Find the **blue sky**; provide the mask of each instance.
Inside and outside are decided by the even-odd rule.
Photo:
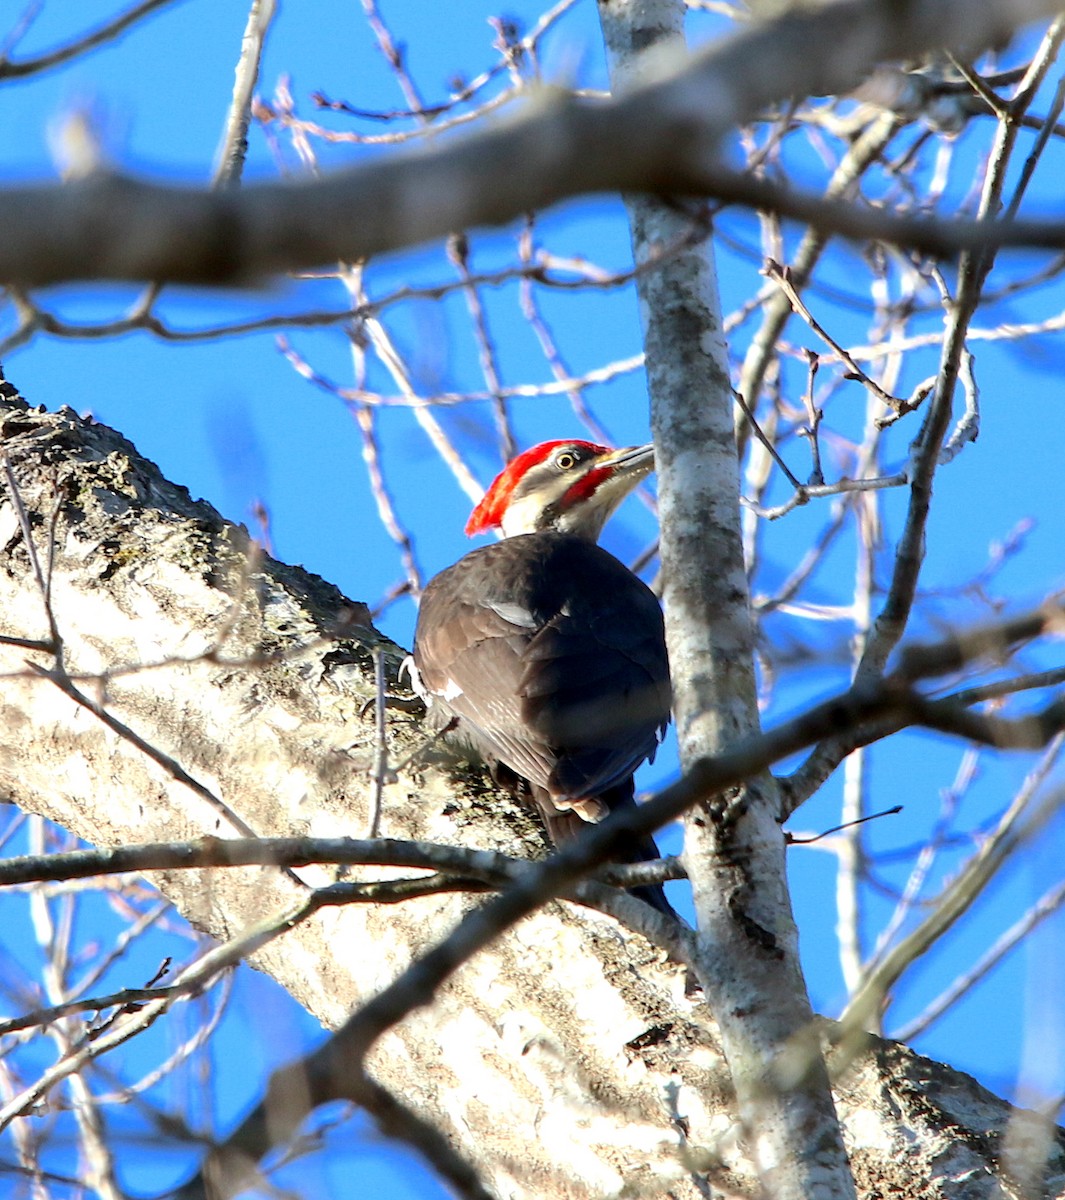
[[[329,578],[349,595],[376,604],[402,575],[393,546],[376,518],[355,423],[341,402],[298,376],[268,333],[177,346],[139,334],[101,341],[40,337],[9,355],[3,368],[31,403],[87,411],[123,432],[170,477],[236,520],[250,523],[253,502],[268,506],[274,554]],[[67,68],[3,87],[0,156],[7,179],[50,178],[49,128],[74,106],[91,107],[111,159],[129,169],[197,184],[210,178],[246,14],[240,3],[183,0],[112,45]],[[991,589],[1017,609],[1062,585],[1065,416],[1061,390],[1062,336],[1054,333],[1023,345],[974,343],[985,414],[979,441],[939,474],[924,588],[951,588],[974,576],[1022,521],[1034,521],[1022,548],[996,577]],[[1013,1094],[1023,1071],[1049,1093],[1065,1091],[1062,1008],[1042,1001],[1061,955],[1061,923],[1055,919],[916,1043],[917,1049],[972,1073],[1001,1094]],[[266,50],[260,90],[267,99],[286,76],[301,114],[342,130],[344,121],[317,113],[308,96],[317,91],[367,108],[388,109],[404,103],[357,7],[332,0],[283,5]],[[964,748],[915,732],[872,754],[871,807],[905,804],[904,815],[875,823],[868,835],[885,879],[900,884],[932,828]],[[427,575],[455,560],[467,547],[461,531],[470,503],[432,453],[408,411],[383,412],[379,439],[399,511]],[[890,1016],[896,1025],[911,1018],[1061,874],[1050,838],[998,881],[969,917],[905,981]],[[443,97],[456,72],[469,79],[496,61],[486,17],[496,10],[480,0],[445,7],[427,0],[383,1],[383,10],[429,100]],[[226,1072],[226,1037],[266,1068],[317,1034],[313,1023],[261,978],[243,972],[219,1050],[219,1104],[225,1120],[255,1096],[260,1075]],[[439,306],[416,302],[387,310],[386,326],[424,380],[455,390],[484,387],[460,297]],[[639,351],[638,315],[630,290],[585,296],[549,295],[542,300],[561,350],[574,373]],[[792,849],[790,859],[803,951],[815,1006],[835,1014],[845,998],[834,945],[834,861],[819,849]],[[168,291],[159,310],[183,329],[305,305],[344,306],[344,293],[334,281],[311,281],[257,293]],[[845,684],[845,628],[781,616],[765,623],[775,644],[814,647],[821,658],[782,680],[770,715],[777,719]],[[568,204],[542,221],[539,236],[558,254],[584,255],[619,271],[629,262],[628,235],[618,200],[598,199]],[[957,820],[962,843],[935,863],[936,879],[954,869],[1019,785],[1031,759],[984,757]],[[548,369],[510,286],[483,293],[505,384],[544,381]],[[604,85],[594,6],[586,0],[568,14],[544,45],[547,77]],[[645,383],[638,370],[586,395],[618,444],[645,440],[648,430]],[[759,287],[756,220],[736,214],[718,247],[727,312]],[[809,505],[766,529],[761,589],[788,574],[820,527],[825,506]],[[844,248],[825,266],[813,301],[842,339],[863,340],[869,315],[831,299],[852,287],[859,254]],[[501,463],[483,404],[442,411],[440,419],[486,485]],[[371,294],[454,277],[438,247],[393,256],[370,267]],[[69,319],[103,322],[125,311],[139,289],[87,286],[54,289],[43,302]],[[112,12],[97,1],[74,9],[51,0],[17,51],[22,57],[66,40]],[[351,352],[342,330],[290,332],[291,343],[319,371],[342,385],[352,382]],[[515,404],[515,426],[522,443],[583,432],[564,398]],[[940,594],[923,601],[914,629],[925,635],[988,615],[987,607],[969,597]],[[654,538],[653,519],[632,500],[606,537],[611,550],[630,559]],[[392,1195],[427,1195],[426,1182],[403,1155],[372,1147]],[[999,307],[995,315],[1030,321],[1062,309],[1062,288],[1054,283]],[[844,535],[813,591],[824,604],[845,600],[852,540]],[[828,827],[838,820],[839,783],[833,780],[791,823],[804,831]],[[513,230],[474,237],[472,264],[485,270],[514,260]],[[829,421],[841,435],[858,433],[865,395],[853,384],[833,400]],[[404,599],[382,615],[383,630],[406,645],[413,629],[414,604]],[[247,177],[272,177],[277,164],[262,131],[253,128]],[[900,491],[885,500],[883,575],[902,522],[905,497]],[[1033,188],[1036,210],[1061,211],[1055,174],[1046,169]],[[325,167],[389,150],[341,145],[321,149]],[[868,893],[867,935],[872,942],[891,908],[883,893]],[[908,360],[899,392],[934,370],[934,350]],[[904,462],[912,424],[891,435],[886,466]],[[667,753],[641,779],[646,788],[671,777],[676,763]],[[804,448],[793,440],[784,451],[800,477],[809,469]],[[524,0],[505,7],[528,25],[540,8]],[[959,150],[958,162],[979,161],[979,138]],[[339,1151],[322,1170],[349,1170],[350,1158]],[[945,205],[964,194],[964,180],[955,179]],[[800,157],[794,169],[813,178],[814,166]],[[10,330],[11,314],[0,314],[0,338]],[[299,166],[283,141],[286,169]],[[1018,271],[1035,258],[1015,255]]]

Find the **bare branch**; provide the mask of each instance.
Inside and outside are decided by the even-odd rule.
[[[239,184],[247,151],[247,135],[251,120],[252,100],[259,73],[262,54],[267,34],[276,12],[276,0],[252,0],[244,33],[240,58],[235,73],[234,91],[228,113],[217,165],[212,182],[215,187],[233,187]]]
[[[923,1033],[927,1029],[993,970],[1043,921],[1058,912],[1065,901],[1065,882],[1050,889],[1017,921],[997,939],[972,967],[959,976],[915,1018],[892,1033],[900,1040],[909,1041]]]
[[[771,259],[766,265],[764,272],[781,290],[788,300],[793,310],[803,318],[812,330],[833,350],[854,376],[886,406],[899,415],[909,410],[906,402],[886,392],[860,368],[850,355],[827,331],[816,319],[792,283],[789,270]]]
[[[608,190],[724,195],[725,177],[717,166],[719,140],[726,132],[786,96],[847,91],[878,61],[938,48],[962,30],[972,50],[1010,34],[1019,24],[1056,12],[1054,0],[952,0],[908,5],[900,14],[873,0],[844,0],[754,27],[680,62],[675,59],[615,100],[589,103],[545,88],[515,115],[477,135],[361,166],[315,182],[258,185],[233,195],[163,187],[117,177],[94,177],[62,188],[11,188],[2,197],[10,235],[0,249],[0,278],[10,283],[46,283],[85,278],[140,279],[209,283],[258,279],[269,273],[337,261],[353,261],[479,224],[498,224],[569,196]],[[873,235],[864,214],[861,236],[881,236],[946,252],[964,244],[1063,244],[1061,223],[971,223],[950,228],[919,220],[885,221]],[[830,57],[819,52],[830,43],[836,50]]]
[[[0,61],[0,81],[6,78],[20,78],[39,73],[69,61],[100,45],[115,39],[132,26],[156,10],[175,2],[175,0],[142,0],[125,12],[91,32],[62,47],[33,58],[13,61],[6,54]]]
[[[391,838],[208,838],[185,842],[163,842],[121,846],[112,850],[80,850],[57,854],[14,856],[0,860],[0,886],[15,887],[41,881],[57,881],[164,870],[189,870],[204,867],[278,866],[301,867],[317,864],[411,867],[457,876],[467,886],[476,881],[495,888],[507,885],[531,868],[529,861],[487,850]],[[684,878],[684,870],[675,858],[656,862],[604,865],[594,877],[619,888]]]
[[[1019,848],[1040,832],[1065,803],[1065,794],[1058,790],[1033,805],[1037,783],[1042,781],[1050,764],[1058,758],[1062,743],[1060,735],[1051,746],[1028,786],[1024,788],[1004,815],[995,831],[948,886],[921,924],[897,944],[870,969],[861,987],[846,1009],[841,1022],[844,1037],[850,1037],[876,1019],[884,1000],[903,972],[949,930],[979,897],[990,880]]]

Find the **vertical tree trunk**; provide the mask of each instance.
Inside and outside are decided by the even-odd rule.
[[[732,398],[712,249],[710,243],[684,251],[638,279],[660,493],[664,601],[682,767],[759,731],[751,623],[739,515],[739,473],[732,418]],[[786,885],[784,846],[774,781],[768,776],[699,806],[686,821],[684,857],[692,884],[701,941],[700,976],[717,1021],[735,1088],[742,1129],[766,1192],[772,1197],[853,1197],[854,1188],[798,958],[797,936]],[[668,53],[670,43],[682,44],[684,4],[676,0],[601,0],[599,7],[615,88],[635,77],[643,52]],[[680,208],[653,198],[628,199],[636,263],[681,239],[692,223]]]

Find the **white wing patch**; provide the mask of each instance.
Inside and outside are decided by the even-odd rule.
[[[412,655],[408,654],[403,660],[398,671],[399,678],[406,674],[410,681],[412,690],[427,704],[436,696],[445,701],[450,701],[462,695],[464,690],[453,680],[448,677],[442,690],[430,690],[423,681]]]
[[[537,630],[541,624],[528,608],[516,603],[509,603],[489,600],[485,604],[504,621],[516,627],[531,630]]]

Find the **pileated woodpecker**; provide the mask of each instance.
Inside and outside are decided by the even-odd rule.
[[[563,440],[542,443],[515,458],[495,480],[466,523],[468,536],[498,527],[505,540],[472,551],[428,583],[421,600],[413,652],[413,682],[434,711],[457,719],[458,732],[479,752],[499,782],[536,807],[556,847],[576,836],[586,822],[599,820],[615,808],[634,804],[633,772],[645,760],[652,759],[670,717],[671,695],[661,609],[651,589],[596,542],[607,518],[638,481],[654,470],[652,445],[615,450],[588,442]],[[622,854],[628,862],[659,857],[653,840],[633,838]],[[632,890],[660,910],[675,916],[660,885]]]

